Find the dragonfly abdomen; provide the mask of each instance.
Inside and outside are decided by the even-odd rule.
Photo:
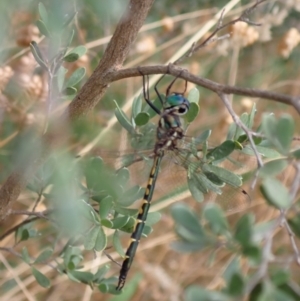
[[[125,256],[125,260],[123,262],[120,272],[119,281],[117,286],[117,290],[121,290],[124,285],[126,280],[127,274],[130,268],[137,249],[138,245],[140,241],[150,206],[150,204],[155,187],[156,180],[158,175],[159,167],[161,161],[163,156],[163,151],[159,156],[155,156],[152,168],[151,169],[148,181],[146,190],[144,195],[143,202],[136,220],[135,228],[131,236],[131,240]]]

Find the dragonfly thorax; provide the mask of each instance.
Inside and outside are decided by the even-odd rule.
[[[177,148],[177,142],[182,139],[184,135],[184,131],[181,120],[181,116],[186,114],[189,109],[189,103],[187,99],[186,99],[180,94],[182,102],[177,105],[172,107],[166,108],[161,115],[158,125],[157,132],[157,141],[155,147],[155,152],[157,153],[163,150],[173,150]]]

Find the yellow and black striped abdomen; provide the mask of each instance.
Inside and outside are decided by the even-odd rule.
[[[143,199],[143,203],[140,209],[139,213],[137,217],[135,228],[131,236],[131,241],[126,253],[120,272],[119,280],[117,290],[121,290],[124,286],[127,275],[132,263],[134,257],[142,234],[149,209],[150,208],[150,204],[154,190],[156,181],[158,175],[160,163],[162,159],[163,155],[163,151],[161,151],[160,154],[155,156],[154,160],[149,177],[145,193]]]

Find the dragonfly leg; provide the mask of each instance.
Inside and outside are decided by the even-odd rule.
[[[159,115],[161,115],[161,111],[150,101],[149,90],[149,76],[142,73],[140,69],[138,69],[143,78],[143,95],[145,100],[150,107]],[[160,95],[159,94],[159,98],[162,104],[163,104],[163,101]]]
[[[174,79],[167,88],[166,93],[166,97],[168,97],[170,93],[170,91],[172,87],[175,82],[181,75],[184,71],[182,69],[181,71]],[[187,80],[185,80],[185,87],[183,92],[174,92],[177,94],[184,95],[187,89]]]

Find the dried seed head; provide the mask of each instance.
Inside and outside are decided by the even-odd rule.
[[[300,40],[300,35],[299,31],[295,28],[290,28],[288,32],[284,35],[280,42],[278,46],[278,51],[281,56],[287,59],[295,47],[299,44]]]
[[[7,84],[11,78],[13,76],[14,72],[10,66],[5,66],[1,68],[0,69],[0,95],[5,88]]]
[[[241,47],[245,47],[250,45],[257,41],[259,36],[258,31],[253,27],[244,22],[237,22],[231,26],[232,38],[233,43],[238,43]]]

